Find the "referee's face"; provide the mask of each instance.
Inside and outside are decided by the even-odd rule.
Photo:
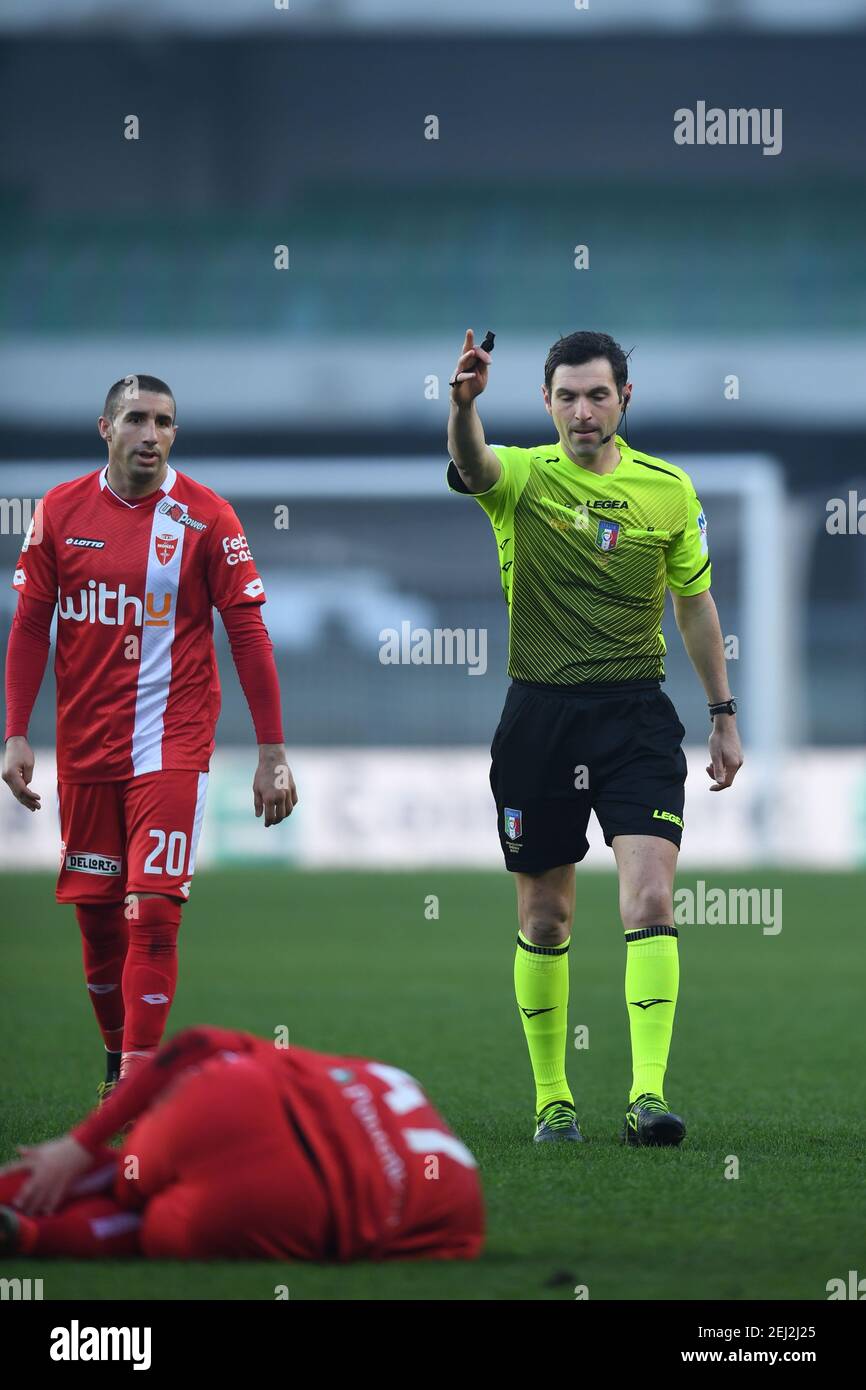
[[[577,366],[560,365],[555,369],[549,389],[545,386],[543,390],[545,405],[556,426],[562,446],[573,456],[592,458],[604,448],[603,438],[615,432],[622,408],[622,402],[617,392],[611,365],[606,358],[598,358]]]

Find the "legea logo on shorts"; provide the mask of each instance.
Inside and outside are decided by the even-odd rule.
[[[102,876],[119,876],[121,872],[121,859],[89,852],[77,852],[67,851],[65,861],[66,871],[87,873]]]
[[[169,627],[172,601],[171,593],[162,594],[157,607],[156,595],[148,592],[143,603],[139,597],[128,594],[124,583],[120,582],[118,590],[112,590],[103,580],[98,583],[91,578],[86,588],[79,589],[77,596],[60,595],[58,603],[58,617],[63,620],[120,627],[125,626],[131,611],[133,626]]]

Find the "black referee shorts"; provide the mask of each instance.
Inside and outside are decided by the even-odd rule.
[[[595,811],[609,846],[616,835],[655,835],[680,845],[683,826],[684,794],[687,765],[681,744],[685,731],[668,696],[652,681],[596,687],[560,687],[513,681],[492,744],[490,781],[497,808],[499,834],[507,870],[537,874],[558,865],[581,862],[588,850],[586,831],[591,811]]]

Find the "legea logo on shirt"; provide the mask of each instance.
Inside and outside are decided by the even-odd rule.
[[[122,627],[131,619],[133,626],[168,627],[170,623],[172,596],[169,592],[161,596],[158,604],[154,593],[147,592],[144,602],[137,596],[128,594],[124,583],[120,582],[118,590],[113,590],[103,581],[97,582],[91,579],[86,588],[80,589],[76,595],[59,595],[58,616],[62,620]]]

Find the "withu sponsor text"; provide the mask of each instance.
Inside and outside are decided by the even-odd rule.
[[[58,617],[62,620],[121,627],[126,625],[129,613],[134,626],[169,626],[172,597],[170,593],[166,593],[160,598],[158,608],[156,597],[151,593],[147,594],[143,603],[139,597],[127,593],[125,584],[121,582],[117,590],[113,590],[103,580],[98,583],[91,578],[86,588],[82,588],[77,595],[60,595],[58,601]]]

